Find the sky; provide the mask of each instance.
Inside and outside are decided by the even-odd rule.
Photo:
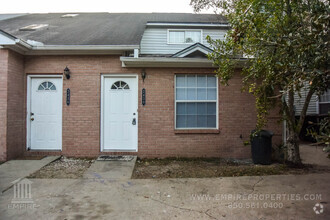
[[[189,5],[190,0],[51,0],[13,0],[9,1],[3,1],[0,8],[0,14],[15,13],[38,13],[61,12],[172,12],[193,13],[193,7]],[[212,13],[212,11],[202,11],[202,13]]]

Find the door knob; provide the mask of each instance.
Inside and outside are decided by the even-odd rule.
[[[132,125],[136,125],[136,118],[133,118]]]
[[[31,121],[34,121],[34,119],[35,118],[31,117]]]

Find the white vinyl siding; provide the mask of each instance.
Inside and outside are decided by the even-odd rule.
[[[175,78],[175,120],[175,129],[217,129],[217,79],[215,76],[199,75],[190,75],[178,74]]]
[[[141,42],[140,48],[141,50],[141,54],[174,54],[195,43],[187,44],[168,44],[168,28],[146,28],[143,35]],[[202,44],[209,47],[210,46],[207,42],[206,37],[208,35],[213,39],[223,39],[226,32],[226,30],[216,29],[202,29]],[[173,28],[169,30],[174,30]],[[181,28],[177,30],[182,30]],[[195,29],[198,31],[199,29]]]
[[[309,86],[308,83],[305,83],[305,87],[301,89],[300,95],[300,97],[298,93],[295,93],[294,97],[294,101],[295,111],[296,116],[299,116],[301,112],[306,98],[309,90]],[[315,94],[313,94],[308,107],[306,115],[313,115],[318,114],[318,96]]]

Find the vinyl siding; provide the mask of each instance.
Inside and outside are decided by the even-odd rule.
[[[308,92],[309,91],[309,87],[308,83],[306,83],[304,88],[301,90],[300,95],[300,97],[298,93],[297,92],[294,96],[294,103],[296,111],[295,112],[296,116],[300,115],[301,112]],[[307,110],[307,115],[313,115],[318,114],[318,96],[315,94],[313,94]]]
[[[174,54],[185,48],[193,44],[168,44],[167,41],[167,34],[168,29],[166,28],[146,28],[142,37],[140,48],[141,48],[141,54]],[[203,41],[201,43],[209,47],[209,45],[206,40],[206,36],[209,35],[211,38],[216,39],[223,39],[226,32],[226,30],[212,29],[202,29]],[[181,30],[183,29],[178,29]]]

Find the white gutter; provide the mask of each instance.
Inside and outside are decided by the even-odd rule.
[[[225,23],[221,24],[202,23],[148,23],[145,25],[150,26],[166,26],[187,27],[230,27],[230,25]]]
[[[41,46],[36,45],[38,46],[33,46],[32,50],[131,50],[138,49],[139,47],[139,45],[39,45]]]
[[[201,68],[214,68],[213,63],[213,62],[205,58],[181,58],[159,57],[141,57],[137,58],[131,57],[122,57],[124,56],[120,57],[120,61],[122,62],[122,67],[180,67]]]
[[[13,50],[19,53],[27,55],[75,55],[100,54],[104,55],[109,54],[117,54],[121,55],[126,51],[133,51],[139,48],[139,45],[38,45],[34,46],[20,39],[15,39],[12,44],[8,44],[0,45],[3,48],[8,48]]]
[[[193,68],[217,68],[213,65],[213,61],[209,60],[205,58],[189,58],[167,57],[141,57],[137,58],[131,57],[122,57],[124,56],[120,57],[120,61],[122,62],[122,67],[172,67]],[[238,60],[237,69],[246,65],[246,59],[240,59]]]
[[[27,49],[32,49],[33,47],[29,44],[23,40],[19,39],[15,39],[15,44],[17,44],[21,46],[26,48]]]

